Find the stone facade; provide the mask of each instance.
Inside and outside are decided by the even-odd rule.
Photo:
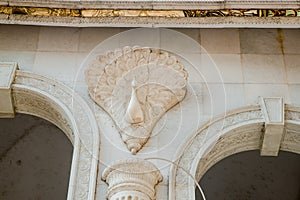
[[[157,199],[162,200],[195,199],[195,185],[209,168],[221,159],[238,152],[257,149],[274,154],[280,150],[300,153],[300,132],[299,128],[300,98],[299,94],[300,86],[300,48],[299,29],[186,29],[142,28],[133,29],[117,28],[86,28],[0,25],[0,62],[18,62],[18,68],[14,80],[10,85],[13,100],[12,104],[16,113],[25,113],[35,115],[48,120],[56,125],[68,136],[74,147],[68,195],[68,199]],[[140,90],[130,85],[135,77],[137,85],[148,83],[152,70],[158,69],[150,81],[167,89],[166,92],[157,86]],[[150,98],[161,100],[165,98],[171,102],[159,107],[157,118],[152,119],[144,112],[152,109],[159,104]],[[147,135],[139,134],[133,136],[139,141],[130,147],[127,137],[132,137],[132,132],[136,126],[145,128]],[[281,128],[274,137],[272,129],[273,119]],[[274,98],[282,102],[272,103],[273,107],[262,103],[262,98],[265,102]],[[130,152],[137,143],[144,147],[134,151],[135,155]],[[150,52],[156,51],[154,62],[150,62]],[[147,119],[153,124],[144,127],[140,124]],[[90,70],[95,61],[100,62],[99,66]],[[125,119],[128,111],[131,117],[129,121]],[[99,96],[93,96],[95,91],[98,87]],[[106,73],[105,80],[100,79],[102,73]],[[132,54],[135,45],[139,51]],[[130,129],[124,133],[123,127]],[[149,104],[151,109],[144,109]],[[143,47],[147,52],[140,51]],[[140,115],[139,105],[142,111]]]

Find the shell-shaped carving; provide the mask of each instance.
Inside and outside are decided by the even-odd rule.
[[[134,154],[142,148],[149,138],[154,126],[164,113],[183,99],[186,93],[187,73],[182,65],[175,56],[165,51],[157,49],[136,47],[127,47],[108,52],[106,55],[100,55],[90,65],[85,72],[85,76],[91,98],[108,113],[109,113],[120,130],[120,135],[130,151]],[[141,115],[142,112],[143,118],[135,122],[131,115]],[[134,79],[135,83],[134,89],[131,84]],[[130,113],[131,120],[127,120]]]

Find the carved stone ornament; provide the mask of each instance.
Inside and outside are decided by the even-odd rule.
[[[103,171],[102,178],[109,185],[107,194],[108,200],[156,200],[156,192],[155,187],[158,183],[162,181],[162,176],[160,172],[151,162],[140,159],[127,159],[129,160],[119,161],[108,167]]]
[[[63,131],[73,144],[73,153],[72,164],[70,174],[67,200],[94,200],[95,198],[96,185],[100,144],[99,132],[96,120],[87,103],[73,90],[59,82],[33,73],[17,70],[15,78],[12,85],[12,96],[14,108],[16,113],[30,114],[47,120],[53,123]]]
[[[281,150],[300,154],[300,107],[289,105],[284,105],[282,97],[263,97],[260,105],[247,106],[231,112],[227,113],[225,117],[218,117],[199,127],[197,133],[186,140],[181,149],[175,154],[174,158],[178,158],[177,162],[179,167],[173,165],[169,178],[169,199],[176,200],[195,200],[195,185],[194,180],[189,177],[187,172],[198,181],[202,178],[206,171],[219,161],[227,157],[236,153],[252,150],[262,149],[273,150],[268,152],[273,153],[275,148],[272,146],[263,146],[264,140],[280,141],[277,138],[281,138],[279,148]],[[273,135],[268,134],[266,139],[264,129],[271,129],[265,125],[269,126],[272,122],[275,125],[284,125],[285,133],[281,137],[282,129],[278,128],[278,130],[273,129]],[[275,147],[278,148],[278,144],[276,142]],[[265,142],[268,145],[268,141]]]
[[[187,73],[182,65],[175,56],[165,51],[157,49],[136,47],[127,47],[108,52],[106,55],[101,55],[89,65],[85,73],[85,76],[91,98],[111,116],[120,130],[120,134],[128,149],[135,155],[148,140],[156,123],[164,113],[181,101],[185,98],[187,81]]]

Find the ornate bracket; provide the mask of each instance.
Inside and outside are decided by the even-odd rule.
[[[174,55],[158,49],[135,47],[126,47],[106,54],[98,56],[90,65],[85,72],[85,76],[91,98],[111,116],[120,130],[120,134],[128,149],[135,155],[148,140],[156,123],[164,113],[181,101],[182,101],[186,94],[187,74],[183,66]]]
[[[129,160],[120,161],[113,164],[105,169],[102,175],[102,179],[109,184],[108,193],[107,195],[109,200],[156,200],[156,192],[155,187],[158,183],[162,181],[162,176],[159,170],[151,163],[147,161],[139,159],[127,159]]]

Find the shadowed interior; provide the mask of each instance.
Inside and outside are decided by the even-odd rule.
[[[11,200],[24,199],[62,200],[66,199],[67,195],[69,177],[73,148],[71,143],[62,131],[49,122],[43,119],[28,115],[21,114],[17,114],[15,118],[11,119],[1,119],[0,124],[0,199]]]
[[[259,155],[259,151],[247,151],[249,152],[244,152],[233,155],[219,162],[211,168],[208,171],[199,182],[205,194],[207,200],[285,200],[300,200],[300,157],[298,154],[281,151],[278,157],[262,157]],[[202,200],[200,192],[196,189],[196,200]]]

